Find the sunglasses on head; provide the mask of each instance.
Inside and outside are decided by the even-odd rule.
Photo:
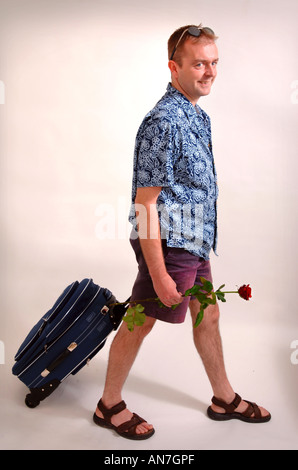
[[[190,27],[184,30],[180,36],[173,50],[169,60],[172,60],[174,55],[181,40],[185,34],[186,33],[187,33],[192,36],[197,37],[199,37],[202,33],[206,32],[206,33],[214,35],[214,33],[212,29],[208,27],[199,28],[199,27],[194,26],[190,26]]]

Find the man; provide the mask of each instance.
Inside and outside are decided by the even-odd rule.
[[[144,338],[151,331],[156,319],[173,323],[183,323],[188,306],[194,323],[200,309],[197,299],[182,298],[182,294],[196,283],[200,283],[200,275],[212,281],[209,256],[211,250],[216,250],[217,231],[216,204],[218,192],[212,151],[210,121],[208,115],[196,104],[200,98],[209,94],[217,73],[218,53],[215,35],[211,29],[189,25],[175,30],[168,42],[169,65],[171,80],[166,93],[144,120],[137,135],[135,151],[132,197],[133,202],[130,219],[134,226],[131,242],[135,252],[139,267],[138,275],[133,288],[131,300],[158,297],[167,308],[160,308],[156,302],[145,302],[146,321],[143,326],[135,327],[133,332],[128,331],[126,324],[122,324],[111,346],[105,388],[94,415],[95,424],[113,429],[121,436],[132,439],[145,439],[153,435],[155,429],[143,419],[128,410],[121,396],[122,388]],[[210,418],[216,420],[225,420],[234,418],[257,423],[269,421],[270,413],[255,404],[241,399],[234,391],[228,380],[225,369],[218,325],[219,311],[217,304],[207,307],[202,323],[194,331],[194,343],[206,370],[214,395],[207,411]],[[169,307],[175,304],[180,304],[174,311]]]

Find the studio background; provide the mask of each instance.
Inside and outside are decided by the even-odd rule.
[[[297,28],[298,6],[296,1],[242,0],[177,1],[63,0],[1,0],[0,5],[0,74],[2,97],[0,109],[1,193],[1,296],[0,338],[5,354],[0,367],[0,447],[4,449],[77,448],[87,449],[156,448],[165,449],[268,448],[297,449],[297,386],[298,366],[292,344],[298,338],[295,290],[297,283],[296,215],[297,187],[297,122],[298,100]],[[214,154],[219,183],[218,219],[219,229],[218,257],[211,255],[215,288],[224,283],[231,290],[244,283],[252,285],[253,297],[248,303],[232,295],[221,307],[221,328],[228,374],[237,393],[270,409],[273,417],[271,423],[253,429],[242,422],[212,423],[203,415],[213,394],[192,343],[190,320],[179,326],[158,324],[146,340],[128,380],[124,397],[130,408],[153,423],[157,430],[156,436],[144,444],[126,443],[108,431],[95,428],[92,423],[92,414],[103,387],[109,344],[78,376],[71,378],[36,410],[30,410],[22,403],[27,389],[11,373],[14,355],[27,332],[50,307],[67,284],[88,277],[108,288],[122,301],[129,296],[136,273],[136,263],[128,239],[130,229],[127,218],[129,208],[135,135],[143,118],[165,92],[170,75],[167,65],[167,38],[181,25],[200,22],[212,28],[218,36],[219,57],[218,74],[210,95],[200,99],[199,104],[211,117]],[[105,239],[100,236],[103,207],[112,207],[115,232]]]

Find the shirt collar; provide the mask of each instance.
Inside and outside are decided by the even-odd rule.
[[[183,94],[174,87],[173,87],[171,83],[168,83],[167,90],[167,94],[168,94],[174,98],[182,107],[190,121],[195,118],[195,119],[200,115],[201,109],[197,104],[194,107],[192,104]]]

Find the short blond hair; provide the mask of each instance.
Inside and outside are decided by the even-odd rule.
[[[172,54],[176,46],[177,47],[174,54],[175,58],[172,59],[180,66],[182,62],[182,56],[183,46],[185,42],[189,39],[195,43],[200,41],[203,39],[208,39],[211,41],[215,42],[218,38],[212,31],[210,28],[203,27],[201,23],[199,26],[195,25],[188,25],[181,27],[174,31],[174,32],[170,37],[168,41],[168,59],[170,60]],[[191,27],[195,27],[201,30],[201,33],[199,37],[196,37],[188,33],[187,30]],[[182,33],[185,31],[185,34]],[[177,44],[179,40],[179,44]]]

